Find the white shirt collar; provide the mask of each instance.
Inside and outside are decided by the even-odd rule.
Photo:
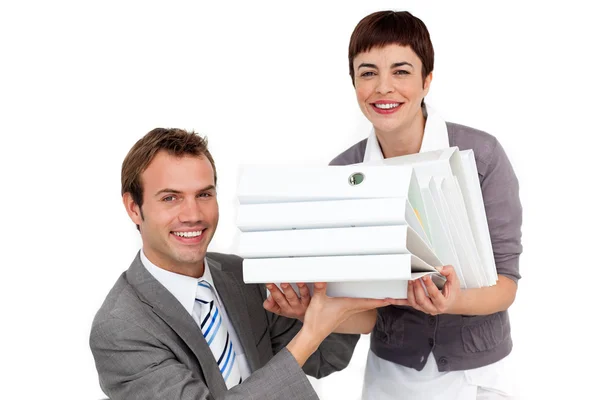
[[[149,273],[171,293],[182,305],[191,316],[193,311],[197,287],[199,280],[205,280],[214,287],[214,283],[206,259],[204,259],[204,275],[199,278],[195,278],[168,271],[157,266],[148,260],[142,248],[140,252],[140,256],[142,263]]]
[[[441,149],[449,147],[449,141],[447,127],[445,122],[435,111],[431,106],[426,105],[425,111],[427,116],[424,130],[424,134],[421,147],[419,152],[424,152]],[[367,141],[366,149],[363,162],[377,161],[385,159],[384,158],[373,127]]]

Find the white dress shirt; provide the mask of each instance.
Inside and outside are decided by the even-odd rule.
[[[422,372],[382,359],[369,350],[363,386],[363,400],[387,400],[396,399],[419,400],[463,400],[476,399],[482,388],[490,399],[495,393],[500,398],[510,398],[514,393],[513,381],[510,366],[510,354],[502,360],[483,367],[469,370],[441,372],[437,369],[437,364],[431,351]],[[449,141],[446,123],[431,107],[427,106],[427,116],[420,153],[449,147]],[[378,161],[384,159],[378,140],[373,129],[368,138],[363,162]]]
[[[240,343],[238,336],[227,315],[226,310],[221,300],[213,281],[206,259],[204,261],[204,275],[199,278],[195,278],[179,274],[165,270],[153,264],[145,255],[142,248],[140,255],[142,263],[149,273],[167,289],[181,304],[194,320],[198,326],[198,335],[202,336],[200,328],[201,322],[195,312],[193,312],[196,294],[197,284],[202,279],[207,281],[214,289],[220,313],[229,333],[232,344],[236,354],[236,362],[240,371],[242,379],[245,380],[251,373],[243,348]]]

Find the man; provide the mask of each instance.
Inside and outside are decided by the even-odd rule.
[[[358,339],[357,335],[330,334],[336,329],[364,311],[387,304],[381,300],[333,299],[325,296],[325,284],[315,284],[314,296],[310,299],[304,287],[299,301],[307,307],[304,322],[267,312],[263,307],[273,308],[273,301],[266,298],[264,285],[244,285],[240,257],[206,252],[216,229],[218,220],[215,165],[205,140],[196,134],[177,129],[156,128],[136,143],[125,158],[122,168],[122,191],[124,207],[141,234],[142,248],[127,271],[119,278],[94,319],[90,342],[102,388],[111,399],[318,399],[304,372],[319,378],[346,367]]]

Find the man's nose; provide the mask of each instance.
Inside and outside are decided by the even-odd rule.
[[[203,215],[202,211],[201,206],[197,200],[196,202],[196,198],[190,198],[184,200],[181,206],[179,214],[179,220],[182,222],[195,223],[203,220]]]

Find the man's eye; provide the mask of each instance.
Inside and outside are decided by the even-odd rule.
[[[201,193],[197,196],[200,197],[212,197],[212,193],[207,192],[205,193]]]
[[[170,202],[175,200],[176,198],[175,196],[171,195],[169,196],[167,196],[162,199],[162,201],[166,202]]]

